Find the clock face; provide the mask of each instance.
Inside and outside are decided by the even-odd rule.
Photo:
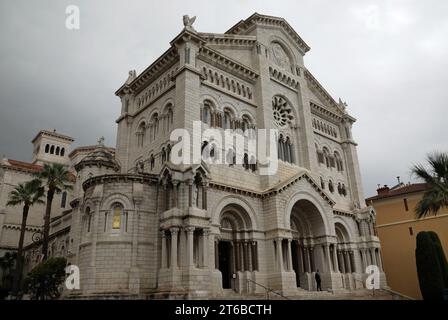
[[[277,65],[284,69],[289,69],[290,63],[288,56],[280,44],[276,43],[275,42],[272,46],[274,61]]]

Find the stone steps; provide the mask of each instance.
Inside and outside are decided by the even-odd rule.
[[[376,290],[373,293],[371,290],[361,289],[352,291],[346,290],[340,290],[336,292],[324,291],[319,292],[315,291],[298,290],[297,293],[287,294],[286,297],[290,300],[403,300],[407,298],[393,292],[384,290]],[[250,295],[239,294],[235,292],[226,292],[223,294],[212,298],[212,299],[225,300],[267,300],[266,294],[248,294]],[[283,297],[270,292],[269,297],[270,300],[287,300]]]

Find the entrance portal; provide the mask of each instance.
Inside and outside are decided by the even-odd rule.
[[[231,244],[229,241],[220,241],[218,244],[219,265],[219,269],[222,274],[222,285],[223,289],[230,289],[232,288],[231,281],[232,277],[231,258],[232,249]]]

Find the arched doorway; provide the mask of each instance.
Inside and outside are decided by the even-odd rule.
[[[217,268],[221,273],[222,277],[222,285],[223,289],[232,289],[238,292],[242,287],[242,282],[241,273],[247,271],[252,272],[258,270],[258,264],[257,243],[254,239],[251,219],[246,211],[240,205],[232,204],[224,207],[220,216],[220,236],[216,246],[217,250],[216,254]]]
[[[318,270],[321,272],[325,270],[326,260],[325,246],[316,246],[316,239],[325,235],[325,226],[324,221],[318,208],[309,200],[303,199],[297,201],[293,206],[291,210],[290,221],[290,227],[292,236],[291,245],[291,264],[290,268],[295,272],[296,278],[296,286],[306,289],[311,289],[313,286],[313,278],[312,274]]]

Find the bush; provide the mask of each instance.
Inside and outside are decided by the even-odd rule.
[[[436,233],[432,232],[420,232],[417,236],[416,258],[417,270],[419,281],[420,289],[424,300],[439,300],[443,299],[443,289],[448,286],[448,265],[439,239]]]
[[[60,287],[65,279],[65,269],[67,262],[65,258],[51,258],[33,268],[28,274],[23,283],[24,292],[30,293],[31,299],[58,299],[61,293]]]

